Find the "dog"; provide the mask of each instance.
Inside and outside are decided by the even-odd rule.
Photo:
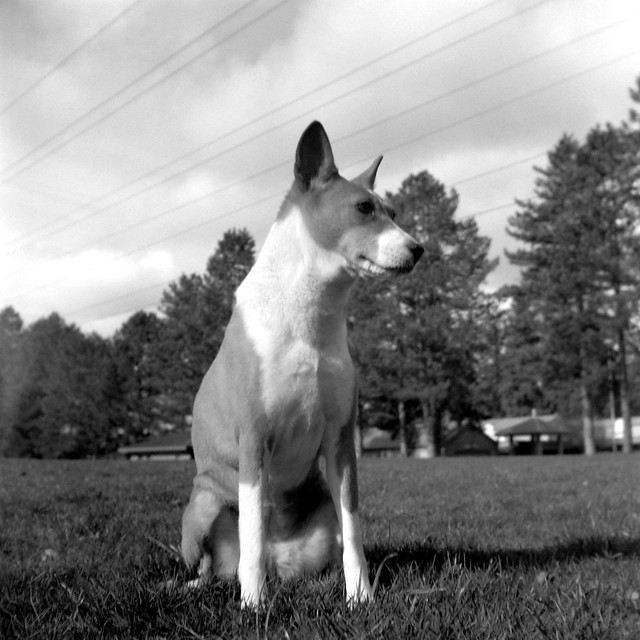
[[[356,374],[347,346],[346,306],[350,290],[359,274],[379,275],[409,273],[423,254],[423,246],[396,225],[387,207],[372,189],[382,156],[352,182],[339,175],[327,135],[321,124],[313,121],[303,133],[296,149],[293,184],[252,268],[236,292],[234,309],[217,356],[204,378],[194,402],[192,436],[197,472],[182,523],[182,555],[189,567],[199,565],[197,585],[213,574],[224,577],[239,576],[242,607],[257,607],[263,602],[265,577],[272,572],[284,578],[315,572],[342,558],[348,603],[373,599],[364,553],[359,518],[354,432],[357,408]]]

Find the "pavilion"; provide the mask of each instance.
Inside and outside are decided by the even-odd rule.
[[[530,438],[534,454],[542,454],[544,441],[552,440],[556,442],[558,454],[562,454],[564,450],[564,436],[572,433],[558,414],[538,415],[534,413],[528,416],[501,418],[491,420],[484,424],[486,434],[497,440],[508,437],[510,452],[514,454],[516,439]]]

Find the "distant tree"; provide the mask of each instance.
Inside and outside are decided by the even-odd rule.
[[[208,260],[202,283],[202,297],[200,313],[205,339],[204,369],[207,370],[216,354],[224,336],[224,332],[229,321],[235,300],[235,291],[245,278],[255,261],[255,241],[246,229],[233,229],[225,232],[214,253]]]
[[[519,209],[509,221],[508,233],[525,245],[507,256],[522,269],[521,299],[527,301],[527,308],[522,310],[532,319],[543,321],[543,329],[537,334],[545,342],[543,349],[548,369],[553,359],[557,366],[549,383],[568,378],[575,380],[580,393],[583,422],[583,434],[585,453],[594,453],[593,411],[589,386],[589,375],[595,360],[589,349],[594,329],[598,326],[596,316],[599,306],[598,293],[594,286],[595,274],[590,257],[595,248],[594,237],[581,231],[586,220],[583,198],[586,176],[577,163],[579,143],[570,136],[564,136],[549,155],[549,168],[538,170],[539,176],[536,182],[536,199],[518,202]],[[561,352],[553,352],[553,346],[561,346]]]
[[[505,373],[504,364],[505,342],[507,338],[507,327],[508,309],[504,308],[503,300],[497,292],[484,294],[484,303],[478,306],[477,323],[477,345],[475,353],[476,365],[476,377],[473,404],[479,415],[485,418],[503,416],[507,410],[502,386],[508,377]]]
[[[21,356],[21,342],[23,327],[23,320],[13,307],[6,307],[0,313],[0,454],[5,448],[10,426],[13,420],[17,406],[18,397],[24,380],[24,369]]]
[[[583,144],[565,135],[550,153],[548,168],[539,170],[534,199],[519,203],[519,209],[509,221],[509,233],[524,245],[508,255],[511,261],[522,268],[522,282],[516,289],[512,334],[521,341],[510,354],[511,360],[527,353],[534,356],[542,384],[554,394],[558,402],[572,397],[574,388],[579,391],[585,453],[592,454],[595,450],[593,420],[598,389],[608,377],[607,362],[611,360],[612,346],[616,346],[623,411],[629,421],[626,347],[631,315],[638,302],[640,243],[637,232],[640,221],[638,200],[639,157],[627,128],[594,127]]]
[[[183,275],[165,291],[161,305],[164,321],[159,344],[159,358],[163,363],[163,395],[165,403],[162,410],[164,419],[182,427],[191,411],[194,396],[221,343],[225,329],[231,315],[235,290],[253,265],[255,254],[255,243],[247,230],[228,230],[221,239],[215,252],[208,261],[204,275]]]
[[[628,366],[628,346],[633,318],[637,312],[640,295],[640,146],[637,132],[625,125],[618,127],[595,127],[590,131],[582,148],[580,162],[586,166],[590,173],[590,195],[588,204],[597,238],[598,254],[594,256],[598,269],[598,284],[604,296],[601,312],[603,318],[602,329],[607,335],[607,343],[610,347],[611,371],[617,372],[621,410],[624,426],[623,451],[630,452],[632,448],[631,435],[630,392]]]
[[[158,432],[163,401],[161,368],[165,365],[158,356],[158,349],[163,329],[162,322],[158,316],[153,313],[139,311],[129,318],[116,333],[113,339],[113,349],[117,375],[117,382],[125,404],[124,411],[126,418],[122,426],[124,439],[128,441],[136,441],[149,434]]]
[[[500,292],[501,296],[509,300],[510,307],[505,311],[499,337],[500,345],[497,356],[500,372],[495,381],[495,386],[500,398],[501,415],[527,415],[534,409],[541,413],[554,410],[556,407],[549,401],[543,382],[545,378],[544,367],[544,359],[545,329],[523,290],[519,288],[507,287]]]
[[[67,325],[59,315],[53,314],[47,318],[37,322],[26,330],[24,337],[24,357],[27,370],[25,383],[20,393],[10,436],[8,451],[11,455],[38,457],[81,457],[103,455],[117,448],[117,429],[120,422],[119,408],[121,404],[115,383],[115,372],[108,344],[96,335],[86,337],[74,325]]]
[[[366,282],[354,300],[354,351],[362,361],[364,369],[363,387],[366,393],[376,392],[397,400],[401,432],[406,413],[406,401],[416,399],[421,406],[423,423],[422,444],[434,455],[439,454],[441,426],[445,413],[458,420],[476,417],[473,401],[476,370],[477,329],[482,307],[487,302],[479,287],[496,264],[488,259],[489,240],[480,236],[474,219],[459,220],[454,217],[459,200],[455,191],[449,191],[427,171],[406,178],[397,193],[387,193],[387,199],[397,214],[399,224],[425,246],[425,254],[410,276],[391,280]]]

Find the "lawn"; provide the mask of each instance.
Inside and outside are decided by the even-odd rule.
[[[179,544],[180,515],[188,498],[193,470],[192,463],[101,461],[64,462],[0,460],[0,638],[264,638],[306,638],[595,639],[640,638],[640,456],[600,454],[594,458],[567,456],[421,460],[363,460],[360,464],[361,508],[367,557],[372,576],[380,572],[375,604],[351,610],[344,604],[342,576],[337,568],[305,581],[268,583],[268,607],[256,614],[240,610],[238,584],[215,581],[199,591],[165,586],[171,580],[182,586],[190,577],[172,550]]]

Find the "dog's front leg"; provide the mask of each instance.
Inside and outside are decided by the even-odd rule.
[[[351,604],[372,599],[372,591],[368,575],[368,570],[364,554],[358,509],[357,465],[353,432],[353,423],[344,427],[336,441],[330,444],[326,456],[327,479],[337,514],[342,534],[343,544],[343,564],[345,579],[347,601]]]
[[[248,442],[240,442],[241,453],[239,463],[240,478],[238,499],[239,517],[239,534],[240,552],[238,574],[241,587],[241,607],[257,608],[261,601],[266,572],[265,565],[265,539],[263,510],[266,473],[264,466],[264,447],[250,437]]]

